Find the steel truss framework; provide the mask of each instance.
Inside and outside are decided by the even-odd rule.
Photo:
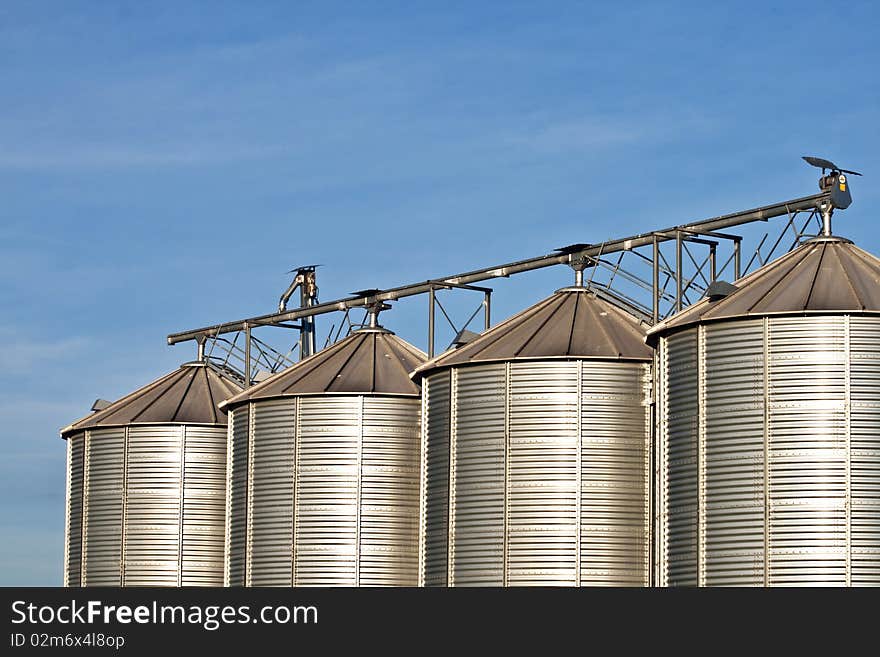
[[[735,280],[795,247],[804,239],[820,234],[832,208],[827,192],[597,244],[576,244],[558,249],[552,254],[384,290],[367,290],[349,297],[269,314],[168,335],[168,344],[197,340],[200,356],[209,359],[247,386],[267,373],[273,373],[292,365],[302,352],[303,330],[314,331],[314,316],[342,312],[342,318],[329,329],[325,347],[367,324],[369,315],[388,307],[386,303],[415,295],[428,295],[427,338],[429,356],[435,356],[437,317],[445,321],[456,336],[462,335],[482,313],[482,331],[491,327],[491,288],[472,285],[481,281],[502,278],[555,265],[568,265],[576,271],[576,281],[592,288],[598,294],[628,309],[651,325],[700,299],[713,281]],[[479,293],[482,297],[475,311],[462,320],[455,320],[437,295],[440,291]],[[287,352],[279,351],[253,335],[254,329],[270,327],[299,330],[298,339]],[[750,249],[744,248],[744,235],[732,233],[728,229],[776,219]],[[353,321],[352,313],[364,312],[360,321]]]

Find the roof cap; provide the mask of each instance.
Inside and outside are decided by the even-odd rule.
[[[450,366],[516,360],[533,360],[557,358],[634,360],[651,360],[652,351],[645,343],[645,326],[633,315],[610,302],[598,297],[595,292],[585,287],[568,287],[558,290],[552,295],[483,333],[480,337],[457,349],[449,351],[428,362],[413,373],[414,377],[424,376],[429,371]]]
[[[353,332],[344,339],[223,402],[219,406],[224,410],[247,401],[288,396],[323,394],[382,394],[420,396],[420,388],[409,378],[409,373],[427,359],[425,354],[383,327],[368,327]]]

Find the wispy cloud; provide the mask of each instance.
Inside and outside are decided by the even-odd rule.
[[[41,81],[27,101],[6,107],[0,121],[0,169],[16,171],[52,171],[170,167],[191,167],[260,160],[296,151],[312,135],[328,136],[319,127],[333,112],[313,113],[330,88],[341,90],[376,70],[376,63],[365,58],[314,63],[303,38],[294,36],[234,44],[202,45],[157,55],[132,55],[108,67],[99,66],[88,76],[68,75]],[[280,132],[267,126],[284,125]]]
[[[567,151],[588,150],[609,146],[633,143],[655,135],[646,125],[635,122],[611,121],[606,119],[593,117],[583,117],[576,119],[551,121],[524,131],[509,138],[512,144],[523,146],[545,153],[555,153]]]
[[[0,339],[5,347],[0,352],[0,370],[6,376],[14,376],[33,373],[34,369],[42,365],[60,360],[77,358],[92,343],[85,337],[65,337],[57,339],[37,340],[7,328],[0,328]]]
[[[86,170],[90,169],[155,167],[160,166],[201,166],[231,162],[243,162],[257,160],[282,154],[286,150],[279,146],[240,146],[201,143],[188,145],[179,144],[168,147],[126,144],[104,146],[68,144],[65,148],[57,150],[39,147],[26,150],[5,150],[0,153],[0,169],[27,171],[40,170]]]

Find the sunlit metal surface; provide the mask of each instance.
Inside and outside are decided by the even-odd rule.
[[[119,586],[122,582],[122,536],[124,513],[125,429],[108,429],[85,432],[85,451],[82,542],[83,561],[82,568],[82,586]],[[70,537],[73,542],[77,537]]]
[[[346,339],[221,404],[230,410],[230,454],[226,584],[232,586],[413,586],[418,583],[419,479],[419,431],[421,411],[418,387],[407,374],[425,360],[424,354],[387,330],[377,326],[355,332]]]
[[[230,521],[227,584],[231,586],[409,586],[418,584],[419,437],[420,403],[418,398],[359,395],[320,395],[254,401],[231,410],[232,439]]]
[[[424,382],[422,584],[429,585],[471,586],[475,585],[510,586],[647,585],[649,581],[649,364],[629,361],[550,360],[484,364],[455,367],[428,374]]]
[[[880,339],[880,317],[833,315],[735,320],[699,325],[660,338],[659,349],[659,430],[662,488],[661,585],[880,585]]]
[[[84,435],[68,438],[67,445],[68,451],[67,458],[68,466],[67,470],[65,543],[64,586],[78,586],[81,581],[82,549],[82,516],[84,473],[84,460],[85,442]]]
[[[69,437],[71,458],[68,512],[66,586],[222,586],[225,506],[226,427],[192,427],[181,425],[155,425],[87,430]]]
[[[223,586],[226,485],[226,416],[216,408],[216,401],[241,389],[205,362],[194,361],[61,430],[68,443],[67,498],[64,583],[69,586]]]

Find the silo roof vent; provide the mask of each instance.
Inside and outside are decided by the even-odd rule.
[[[190,424],[223,425],[227,423],[225,415],[219,412],[217,404],[222,400],[240,392],[240,386],[224,376],[203,360],[185,364],[172,372],[116,401],[105,406],[98,400],[92,407],[93,413],[60,430],[62,437],[87,429],[123,426],[137,424]]]
[[[465,329],[463,329],[457,333],[451,344],[456,348],[457,348],[465,345],[480,337],[478,333]]]
[[[738,289],[737,286],[723,280],[719,280],[711,283],[706,290],[705,297],[712,301],[715,301],[727,297]]]

